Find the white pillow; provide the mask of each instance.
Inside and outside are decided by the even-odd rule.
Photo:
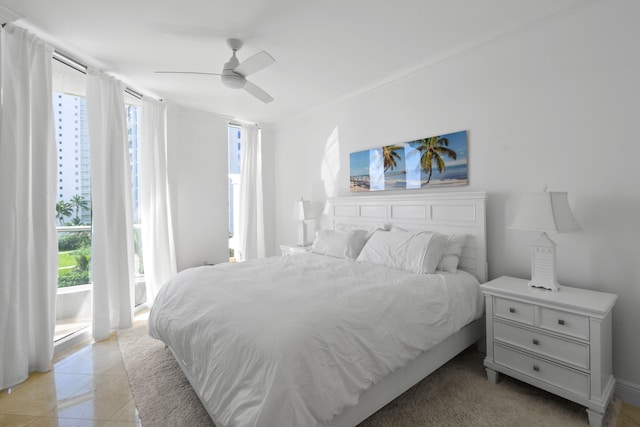
[[[438,264],[441,259],[446,242],[446,237],[438,233],[421,231],[419,232],[412,232],[414,236],[413,240],[408,250],[406,261],[405,270],[419,274],[429,274],[435,272]]]
[[[360,253],[367,239],[367,231],[363,230],[342,231],[340,230],[318,230],[312,248],[312,252],[324,255],[341,258],[356,259]]]
[[[444,249],[442,257],[437,266],[437,270],[453,273],[457,272],[457,267],[459,263],[459,259],[462,253],[462,250],[466,241],[466,235],[455,233],[447,236],[447,242]]]
[[[439,262],[436,269],[438,271],[443,271],[452,273],[456,273],[459,261],[466,239],[466,235],[464,234],[455,233],[450,235],[440,235],[445,237],[447,241],[442,254],[442,257]],[[399,227],[394,226],[390,227],[392,232],[407,231]]]
[[[370,226],[357,224],[341,223],[335,223],[335,229],[339,231],[344,231],[365,230],[367,233],[367,239],[372,236],[374,232],[378,230],[385,230],[386,228],[385,224],[372,225]]]
[[[358,257],[357,261],[381,265],[406,271],[417,274],[433,273],[442,255],[443,248],[446,241],[436,233],[399,231],[393,233],[379,230],[375,232],[367,242]]]

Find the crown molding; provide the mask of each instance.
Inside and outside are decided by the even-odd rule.
[[[483,48],[526,32],[532,31],[549,23],[574,14],[600,3],[605,0],[585,0],[584,2],[566,9],[559,9],[542,16],[527,18],[498,27],[492,29],[445,51],[400,70],[382,79],[354,91],[348,93],[281,121],[277,121],[273,124],[276,128],[280,126],[306,117],[318,111],[324,110],[362,98],[374,93],[399,84],[426,72],[442,64],[471,53]]]
[[[13,22],[20,19],[24,18],[24,17],[11,10],[4,6],[0,5],[0,23],[4,24],[6,23]]]

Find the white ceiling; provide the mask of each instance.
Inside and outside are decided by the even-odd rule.
[[[0,0],[0,4],[23,17],[16,22],[54,44],[58,50],[120,78],[131,88],[144,94],[169,100],[185,107],[258,122],[278,123],[331,102],[363,91],[425,67],[459,52],[480,46],[486,42],[590,5],[598,0],[339,0],[310,1],[306,0],[55,0]],[[244,91],[226,88],[215,76],[154,74],[156,70],[219,72],[232,53],[225,40],[232,37],[244,40],[244,47],[237,53],[240,61],[264,49],[276,59],[276,63],[250,76],[249,80],[261,87],[276,99],[265,105]]]

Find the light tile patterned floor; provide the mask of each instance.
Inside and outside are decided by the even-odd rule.
[[[116,334],[112,334],[110,338],[94,344],[86,343],[70,350],[56,359],[52,372],[31,374],[28,380],[10,390],[0,391],[0,426],[57,427],[111,427],[140,426],[140,422],[121,357]]]
[[[617,427],[640,427],[640,408],[624,403],[623,403],[617,422]]]

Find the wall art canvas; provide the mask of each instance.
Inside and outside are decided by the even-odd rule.
[[[467,130],[458,132],[429,137],[413,141],[356,152],[350,154],[350,191],[355,192],[428,188],[435,187],[468,185],[467,154]]]

